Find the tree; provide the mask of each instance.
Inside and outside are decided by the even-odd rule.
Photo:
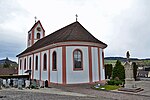
[[[121,80],[124,80],[125,78],[125,71],[124,67],[118,59],[117,61],[114,68],[113,67],[112,77],[113,79],[118,78]]]
[[[105,64],[105,77],[106,79],[108,75],[109,80],[112,75],[112,64]]]
[[[3,68],[9,68],[10,67],[10,63],[8,58],[7,57],[3,66]]]
[[[133,64],[133,76],[136,81],[137,69],[138,67],[134,61]]]

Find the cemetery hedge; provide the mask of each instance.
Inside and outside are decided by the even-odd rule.
[[[124,67],[118,59],[113,69],[112,74],[112,79],[119,80],[120,80],[124,81],[125,77],[125,71]]]
[[[112,74],[112,68],[113,70],[112,64],[105,64],[105,78],[111,79],[110,78]]]
[[[106,83],[109,85],[117,85],[118,86],[123,84],[121,83],[125,83],[123,81],[119,80],[111,80]]]

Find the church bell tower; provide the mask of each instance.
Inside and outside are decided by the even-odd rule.
[[[41,23],[39,19],[36,23],[36,19],[35,21],[35,24],[33,26],[28,32],[27,46],[28,47],[32,46],[32,45],[40,39],[44,37],[45,37],[45,32],[44,28],[43,28]]]

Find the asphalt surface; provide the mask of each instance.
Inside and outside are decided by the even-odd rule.
[[[53,94],[45,93],[35,92],[19,91],[15,91],[3,90],[5,91],[0,91],[0,100],[112,100],[110,99],[109,99],[102,97],[101,98],[97,97],[81,96],[77,96],[63,95]]]
[[[150,81],[136,81],[137,87],[140,87],[144,89],[145,90],[137,93],[124,92],[116,91],[100,91],[91,89],[92,84],[88,84],[72,85],[61,85],[51,84],[51,88],[35,89],[32,90],[28,89],[19,90],[15,88],[4,89],[0,90],[0,100],[150,100]]]

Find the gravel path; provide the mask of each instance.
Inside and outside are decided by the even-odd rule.
[[[32,90],[26,89],[22,90],[14,89],[6,89],[0,90],[0,100],[150,100],[150,81],[139,81],[136,83],[138,87],[140,87],[144,89],[145,90],[137,93],[124,93],[116,91],[109,91],[111,92],[105,91],[100,91],[91,89],[91,86],[93,85],[88,84],[70,85],[61,85],[51,84],[51,87],[53,88],[47,88],[36,90]]]
[[[61,89],[65,91],[80,93],[94,96],[101,98],[103,98],[101,97],[109,99],[122,100],[150,100],[150,81],[140,81],[136,82],[137,86],[142,88],[145,90],[137,93],[129,93],[114,91],[109,91],[111,92],[105,91],[100,91],[91,89],[90,87],[94,86],[92,85],[87,84],[71,85],[62,86],[60,85],[55,85],[53,84],[50,86]]]
[[[103,98],[93,97],[85,97],[85,96],[83,97],[79,96],[61,95],[54,94],[44,93],[32,92],[16,91],[9,91],[3,90],[5,91],[0,91],[0,100],[112,100],[110,99]]]

